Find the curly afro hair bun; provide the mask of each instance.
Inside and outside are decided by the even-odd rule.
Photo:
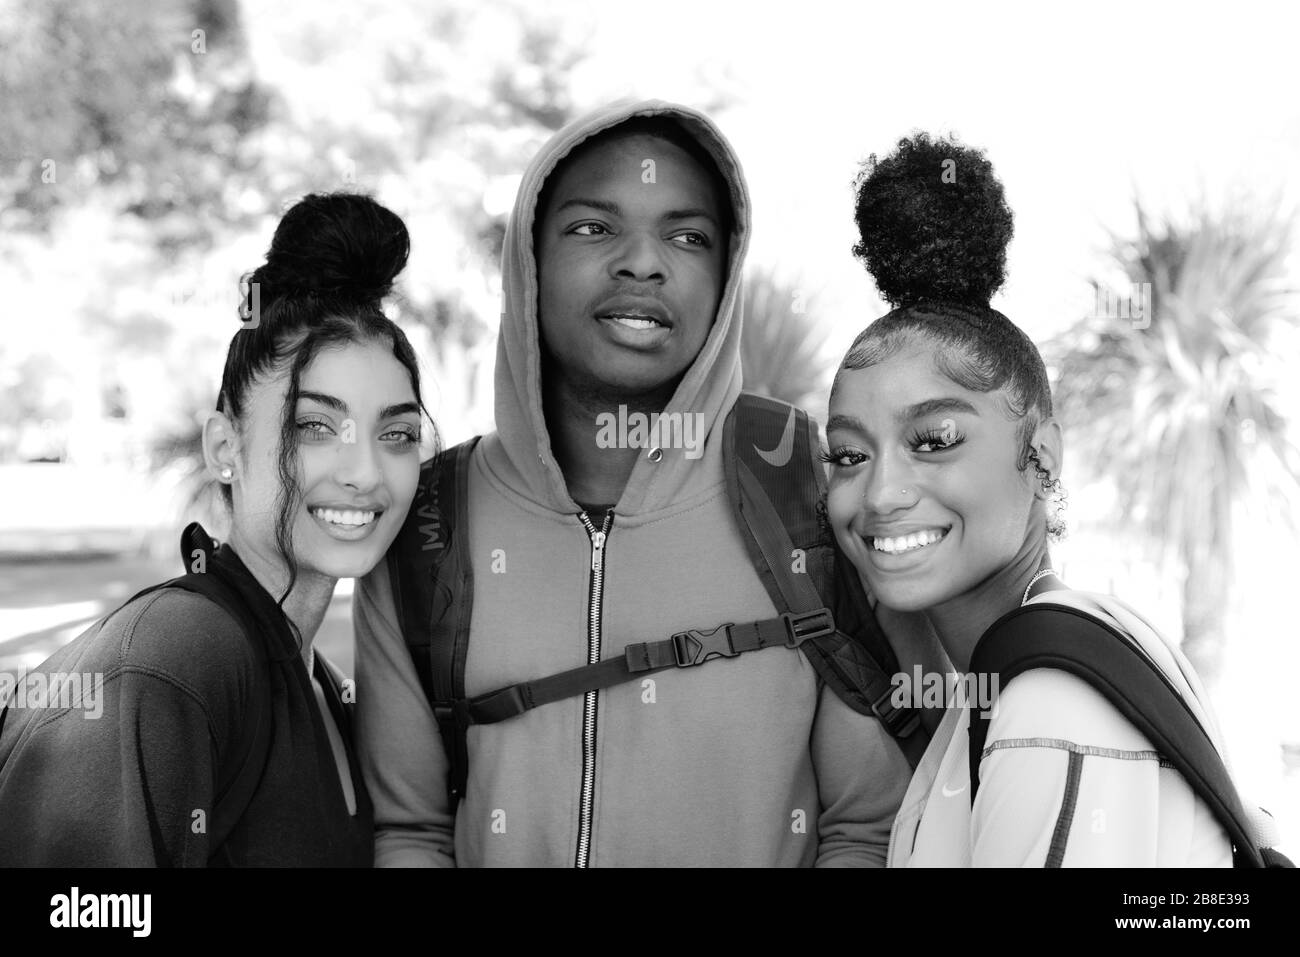
[[[926,133],[902,139],[894,151],[881,161],[872,155],[862,168],[855,183],[856,197],[855,217],[861,240],[852,250],[872,274],[882,297],[895,308],[921,302],[944,302],[986,309],[992,296],[1005,280],[1007,247],[1013,232],[1013,216],[991,164],[981,152],[945,138],[931,139]]]
[[[359,306],[379,304],[390,292],[394,280],[404,267],[410,252],[409,234],[401,218],[366,195],[344,193],[307,195],[285,213],[275,232],[265,265],[253,276],[271,288],[263,290],[263,297],[312,295]]]

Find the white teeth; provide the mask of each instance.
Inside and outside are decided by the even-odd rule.
[[[375,518],[377,513],[373,511],[347,510],[339,510],[324,508],[316,508],[311,511],[321,519],[332,524],[358,527],[370,524]]]
[[[655,328],[661,324],[655,320],[641,317],[618,315],[613,315],[608,317],[621,325],[634,329],[643,330]]]
[[[872,545],[876,550],[891,554],[895,554],[909,551],[928,546],[941,540],[946,534],[946,530],[936,529],[931,529],[898,537],[876,537],[872,539]]]

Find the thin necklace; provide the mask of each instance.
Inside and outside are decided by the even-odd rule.
[[[1051,575],[1055,576],[1057,574],[1052,568],[1047,568],[1039,571],[1031,578],[1025,590],[1021,604],[1024,605],[1029,599],[1030,593],[1035,583],[1046,576]]]

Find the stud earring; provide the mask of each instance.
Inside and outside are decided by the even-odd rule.
[[[233,470],[229,467],[225,467],[221,469],[219,474],[222,481],[229,482],[233,476]]]

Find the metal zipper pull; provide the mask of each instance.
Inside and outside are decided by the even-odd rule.
[[[592,547],[591,570],[598,572],[603,569],[603,551],[606,540],[606,533],[603,531],[596,531],[591,534]]]

